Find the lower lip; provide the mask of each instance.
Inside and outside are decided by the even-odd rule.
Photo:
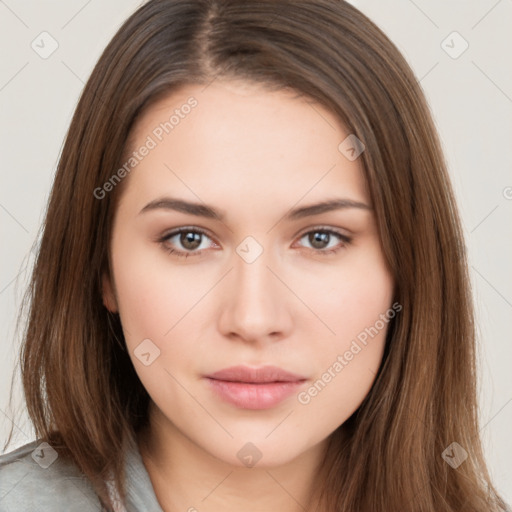
[[[262,383],[251,383],[224,381],[215,379],[207,378],[214,391],[224,400],[239,408],[248,409],[259,410],[272,408],[293,394],[297,392],[298,389],[305,381],[282,382]]]

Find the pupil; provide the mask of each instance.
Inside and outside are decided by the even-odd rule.
[[[186,233],[182,233],[181,239],[180,241],[185,248],[191,250],[196,249],[200,244],[201,233],[196,233],[188,232]]]
[[[311,238],[311,234],[310,236],[310,242],[314,248],[321,249],[319,248],[324,248],[324,243],[328,245],[328,240],[330,235],[328,233],[320,232],[315,232]]]

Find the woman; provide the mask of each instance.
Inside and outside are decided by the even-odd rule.
[[[473,316],[460,223],[439,142],[422,92],[400,52],[370,20],[344,1],[193,1],[159,0],[146,3],[126,21],[105,50],[86,85],[68,132],[49,204],[41,246],[30,289],[30,313],[21,360],[28,410],[39,439],[1,458],[2,503],[10,510],[100,510],[160,510],[398,511],[499,511],[507,507],[491,484],[482,453],[477,424]]]

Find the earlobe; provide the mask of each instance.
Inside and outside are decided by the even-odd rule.
[[[110,276],[105,272],[102,277],[102,293],[103,303],[106,308],[112,313],[118,313],[118,307],[117,302],[111,281]]]

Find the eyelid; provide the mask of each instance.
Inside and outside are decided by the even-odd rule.
[[[322,225],[314,224],[314,225],[304,228],[293,237],[301,237],[308,233],[312,231],[324,231],[334,233],[341,237],[348,239],[351,239],[353,235],[346,229],[337,228],[327,225]]]

